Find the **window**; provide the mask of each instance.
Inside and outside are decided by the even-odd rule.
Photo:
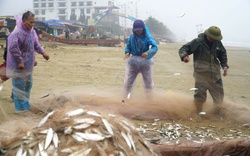
[[[46,3],[41,3],[41,7],[46,7]]]
[[[82,9],[80,10],[81,14],[84,14],[84,9]]]
[[[77,3],[75,2],[71,2],[71,6],[77,6]]]
[[[57,13],[62,14],[66,14],[66,10],[64,9],[59,9],[59,12]]]
[[[87,1],[87,6],[92,6],[92,1]]]
[[[86,11],[87,14],[90,14],[91,12],[90,8],[89,10],[88,8]]]
[[[79,2],[79,6],[84,6],[84,2]]]
[[[66,16],[59,16],[59,20],[66,20]]]
[[[65,7],[66,5],[66,3],[64,2],[59,2],[58,5],[60,7]]]
[[[54,7],[54,3],[48,3],[48,7]]]
[[[43,10],[41,11],[41,15],[45,15],[45,12],[47,11]]]
[[[34,8],[38,8],[39,6],[39,4],[38,3],[34,3]]]
[[[39,10],[35,10],[35,15],[39,15]]]

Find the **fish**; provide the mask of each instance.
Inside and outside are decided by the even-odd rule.
[[[0,92],[3,88],[3,84],[0,84]]]
[[[46,150],[49,146],[53,138],[53,136],[54,132],[53,132],[52,128],[48,128],[50,129],[48,130],[45,142],[44,149]]]
[[[83,138],[83,139],[96,141],[100,141],[104,139],[105,137],[102,136],[98,134],[85,133],[77,132],[75,134]]]
[[[90,127],[88,126],[92,126],[90,124],[86,123],[82,124],[73,126],[73,129],[84,129]]]
[[[89,115],[98,116],[96,117],[100,117],[102,116],[98,113],[94,111],[88,111],[87,114]]]
[[[53,143],[56,149],[57,147],[58,149],[59,139],[57,133],[54,132],[53,137]]]
[[[121,134],[122,136],[125,140],[129,148],[131,149],[132,147],[131,143],[127,135],[122,131]]]
[[[107,120],[103,118],[102,117],[102,122],[103,122],[106,128],[111,135],[114,135],[114,133],[111,126]]]
[[[198,88],[191,88],[190,91],[194,91],[198,90]]]
[[[22,156],[23,152],[23,146],[21,145],[16,154],[16,156]]]
[[[136,151],[135,143],[134,142],[131,134],[126,135],[128,136],[129,140],[134,151],[135,153]]]
[[[54,111],[53,111],[49,113],[40,121],[40,122],[37,126],[37,127],[41,127],[48,119],[52,114],[53,116]]]
[[[74,134],[72,134],[72,137],[76,140],[80,142],[85,141],[85,139],[84,139],[78,135]]]
[[[130,99],[131,94],[129,93],[128,92],[127,99]]]
[[[74,116],[75,116],[83,114],[85,111],[82,109],[76,109],[78,110],[73,110],[66,113],[66,115],[71,116],[69,117]]]
[[[83,118],[79,119],[74,119],[74,122],[77,124],[82,123],[86,123],[91,124],[95,123],[95,120],[92,118]]]
[[[72,126],[70,126],[64,130],[64,133],[67,134],[71,134],[73,131]]]
[[[117,116],[113,114],[108,114],[109,117],[111,117],[115,118]]]

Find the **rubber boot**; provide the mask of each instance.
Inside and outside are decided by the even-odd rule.
[[[203,104],[199,103],[195,103],[196,111],[196,112],[198,115],[201,111],[202,113],[202,108]]]

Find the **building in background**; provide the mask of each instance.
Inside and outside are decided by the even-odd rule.
[[[114,10],[119,13],[123,14],[127,16],[128,15],[135,17],[137,12],[136,2],[130,1],[128,2],[120,0],[33,0],[33,12],[35,13],[37,21],[38,20],[45,21],[53,19],[62,20],[66,20],[79,21],[86,24],[93,19],[99,14],[109,9],[110,10]],[[103,20],[109,21],[112,20],[117,23],[121,26],[126,28],[128,27],[132,28],[132,21],[126,18],[122,17],[118,17],[114,15],[107,15]]]
[[[118,12],[121,14],[124,14],[126,16],[131,16],[137,18],[138,18],[137,1],[128,1],[120,0],[116,0],[116,6],[120,7],[119,8]],[[120,26],[124,27],[125,28],[132,28],[133,22],[132,20],[131,22],[131,20],[127,18],[119,17],[119,22]]]

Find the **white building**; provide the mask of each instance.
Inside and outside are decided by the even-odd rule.
[[[87,19],[89,18],[93,18],[93,14],[95,14],[95,7],[100,7],[107,8],[113,6],[114,4],[112,1],[108,0],[33,0],[33,9],[37,19],[44,21],[47,20],[53,19],[66,20],[70,20],[70,17],[75,15],[76,19],[79,19],[81,14],[85,15]]]
[[[44,21],[53,19],[62,20],[79,20],[80,16],[84,16],[86,21],[88,21],[88,19],[92,19],[99,14],[104,11],[108,9],[115,9],[115,11],[125,15],[126,16],[131,15],[129,16],[136,17],[137,15],[137,9],[136,2],[131,1],[115,0],[33,0],[33,9],[37,20],[41,20]],[[132,21],[129,19],[123,17],[119,17],[119,25],[123,27],[132,27]]]
[[[118,8],[119,6],[119,8],[118,12],[127,16],[131,16],[137,18],[138,14],[137,16],[137,6],[136,2],[132,1],[116,0],[115,3]],[[128,28],[132,28],[133,23],[134,22],[127,18],[120,17],[119,20],[119,24],[123,27]]]

